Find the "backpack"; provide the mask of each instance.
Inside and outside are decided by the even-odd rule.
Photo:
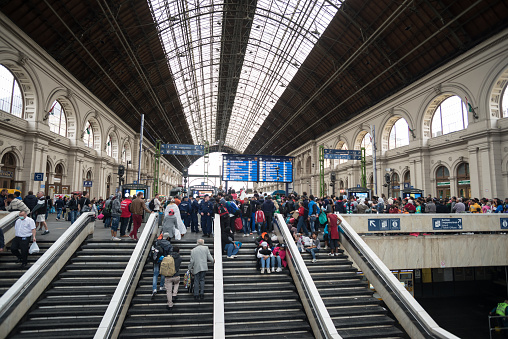
[[[218,211],[220,216],[223,216],[229,214],[229,213],[226,207],[221,203],[219,203],[218,206]]]
[[[313,213],[311,214],[317,214],[315,215],[319,214],[319,209],[317,205],[318,204],[313,204]]]
[[[157,263],[159,260],[160,256],[162,256],[164,255],[164,251],[162,247],[160,245],[158,241],[156,241],[155,245],[152,245],[150,253],[149,258],[152,262]],[[161,234],[161,240],[162,238],[162,232]]]
[[[154,199],[152,199],[149,204],[148,208],[152,211],[154,210],[155,206]]]
[[[255,222],[260,223],[264,222],[264,216],[263,212],[259,210],[260,211],[256,211],[255,218]]]
[[[320,216],[319,214],[319,222],[323,225],[327,223],[327,217],[325,213],[324,212],[321,212]]]
[[[233,214],[238,210],[238,206],[237,208],[236,203],[232,202],[229,202],[229,208]]]
[[[236,218],[235,221],[235,228],[238,232],[239,231],[243,229],[243,225],[242,220],[241,218]]]
[[[111,216],[112,207],[112,203],[114,202],[110,201],[109,200],[109,205],[106,201],[105,206],[103,212],[104,215],[109,217],[110,216]]]
[[[166,277],[172,277],[176,274],[175,263],[174,258],[170,255],[164,257],[160,265],[160,274],[165,276]]]

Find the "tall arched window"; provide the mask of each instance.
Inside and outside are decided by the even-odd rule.
[[[461,197],[470,198],[471,196],[470,178],[469,165],[468,163],[461,163],[457,168],[457,180],[459,196]]]
[[[395,148],[404,146],[409,144],[409,128],[408,124],[404,118],[400,118],[400,119],[396,121],[392,128],[390,132],[389,141],[389,149],[393,149]]]
[[[504,88],[501,103],[502,115],[500,116],[504,117],[508,117],[508,92],[507,87],[508,89],[508,83]]]
[[[51,108],[49,112],[49,126],[51,131],[65,137],[67,136],[67,123],[65,113],[63,108],[58,101],[54,101]]]
[[[372,156],[372,142],[370,133],[366,133],[363,138],[360,145],[361,148],[365,148],[365,156]]]
[[[392,197],[397,198],[401,197],[400,196],[400,178],[398,174],[394,172],[392,175],[391,181],[392,189]]]
[[[107,155],[111,157],[113,156],[112,151],[112,142],[111,135],[108,135],[106,147],[106,151]]]
[[[86,147],[93,148],[94,148],[94,140],[93,129],[91,125],[90,121],[87,121],[83,134],[83,142],[84,142]]]
[[[0,110],[14,115],[22,119],[23,111],[23,101],[20,87],[17,81],[11,72],[7,68],[0,64]]]
[[[436,175],[437,197],[440,198],[449,198],[450,196],[450,188],[449,169],[444,166],[440,166],[436,171]]]
[[[437,108],[432,119],[431,128],[432,137],[435,137],[464,129],[468,127],[468,121],[467,110],[465,105],[460,97],[455,95],[444,100]]]

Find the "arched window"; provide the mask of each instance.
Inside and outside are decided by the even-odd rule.
[[[441,199],[444,198],[449,198],[450,196],[450,190],[449,169],[444,166],[440,166],[436,171],[436,179],[437,193],[437,197]]]
[[[339,149],[342,150],[348,150],[348,147],[346,143],[345,142],[341,145],[343,146]],[[345,159],[339,159],[338,162],[338,164],[342,164],[347,162],[349,160]]]
[[[111,157],[113,156],[112,151],[112,142],[111,135],[108,135],[106,147],[106,151],[107,155]]]
[[[502,113],[502,117],[508,117],[508,92],[507,87],[508,89],[508,84],[507,84],[504,89],[503,92],[501,104]]]
[[[465,105],[460,97],[455,95],[444,100],[437,108],[432,119],[431,128],[432,137],[436,137],[441,135],[450,133],[467,128],[468,122],[467,110]]]
[[[0,110],[9,113],[18,117],[22,119],[23,111],[23,101],[21,91],[19,84],[11,72],[7,68],[0,64]]]
[[[2,173],[2,177],[0,177],[0,183],[2,188],[12,189],[15,188],[16,172],[17,163],[14,154],[10,153],[3,154],[2,160],[2,165],[1,169]]]
[[[461,163],[457,168],[457,180],[459,196],[462,197],[466,198],[470,198],[471,196],[470,179],[469,164],[467,163]]]
[[[391,197],[398,198],[400,197],[400,178],[398,174],[397,173],[393,173],[392,175],[391,182],[393,192]]]
[[[363,138],[360,145],[361,148],[365,148],[365,156],[372,156],[372,142],[370,133],[366,133]]]
[[[67,136],[67,123],[65,113],[63,108],[58,101],[54,101],[51,108],[49,112],[49,126],[51,131],[65,137]]]
[[[400,118],[400,119],[396,121],[392,128],[390,132],[389,141],[389,148],[387,149],[392,149],[404,146],[409,144],[409,128],[408,124],[404,118]]]
[[[93,129],[91,125],[90,121],[87,121],[83,134],[83,142],[84,142],[86,147],[93,148],[94,148],[94,140]]]

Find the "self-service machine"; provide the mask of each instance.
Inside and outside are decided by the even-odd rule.
[[[145,199],[149,198],[149,187],[148,185],[138,184],[124,184],[126,185],[122,185],[121,190],[122,188],[122,196],[123,198],[135,196],[140,192],[142,192]]]
[[[405,198],[410,198],[414,199],[425,196],[424,195],[424,191],[419,189],[411,188],[407,188],[402,191],[402,197]]]
[[[346,194],[347,198],[351,198],[352,197],[358,199],[363,199],[367,201],[371,199],[371,190],[363,187],[355,187],[353,188],[349,188],[346,190]]]

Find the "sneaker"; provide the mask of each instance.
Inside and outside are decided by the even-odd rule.
[[[276,272],[281,272],[282,270],[282,268],[278,267],[280,268],[277,268]]]
[[[267,273],[270,274],[271,272],[270,268],[267,268]]]
[[[313,259],[312,262],[313,263],[317,262],[317,259]]]
[[[232,256],[227,256],[228,259],[234,259],[234,257]]]
[[[248,235],[247,234],[243,234],[243,237],[247,237]]]
[[[275,266],[274,268],[273,266],[271,271],[272,273],[275,272]]]
[[[124,238],[129,237],[129,235],[124,234],[126,235],[122,235],[119,237]]]
[[[335,253],[335,256],[339,256],[340,254],[339,253]]]
[[[159,290],[162,291],[166,291],[166,288],[162,286],[161,286]]]
[[[157,293],[157,289],[154,289],[151,295],[151,299],[153,299]]]
[[[325,246],[324,249],[329,249],[329,247],[327,246]]]
[[[237,255],[234,255],[231,257],[236,258],[237,258]]]
[[[328,253],[328,256],[334,256],[334,253]]]
[[[121,239],[117,237],[113,237],[113,241],[121,241]]]
[[[49,234],[50,233],[49,230],[45,230],[42,234],[43,235]]]
[[[263,268],[261,268],[261,274],[264,274],[265,269]]]

